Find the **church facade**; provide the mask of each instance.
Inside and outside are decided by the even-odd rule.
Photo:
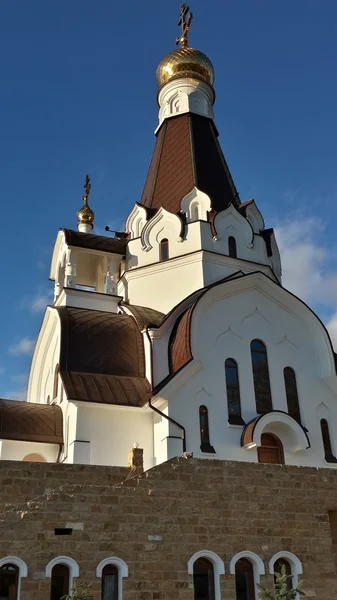
[[[241,201],[221,148],[214,120],[214,68],[204,53],[189,47],[187,36],[191,20],[187,5],[182,5],[180,47],[163,58],[157,70],[159,117],[154,150],[142,195],[127,217],[124,231],[104,236],[93,233],[94,214],[89,205],[91,185],[87,176],[77,230],[59,229],[51,262],[50,278],[54,283],[54,303],[46,309],[31,365],[27,402],[0,400],[1,517],[0,522],[0,600],[58,600],[71,590],[74,581],[90,583],[94,600],[222,600],[259,600],[259,583],[272,586],[275,572],[284,564],[292,586],[303,577],[307,595],[321,600],[334,600],[337,596],[336,565],[337,539],[337,391],[336,356],[324,324],[306,304],[283,287],[281,262],[274,231],[266,226],[255,200]]]

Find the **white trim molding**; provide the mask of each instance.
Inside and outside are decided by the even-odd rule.
[[[54,567],[58,564],[66,565],[69,569],[69,589],[71,594],[73,583],[73,579],[79,577],[79,567],[76,561],[69,557],[65,556],[58,556],[49,562],[45,569],[45,577],[50,580],[52,576],[52,571]]]
[[[13,556],[7,556],[1,559],[0,560],[0,567],[2,567],[6,565],[7,564],[11,564],[17,567],[19,571],[18,578],[17,600],[20,600],[21,584],[21,578],[27,577],[28,573],[28,568],[25,562],[21,559],[17,557]]]
[[[118,600],[122,600],[122,579],[128,577],[128,565],[121,559],[117,557],[111,557],[104,559],[97,565],[96,572],[96,577],[102,578],[102,573],[105,566],[111,565],[116,566],[118,570]]]
[[[276,562],[280,559],[284,559],[290,564],[292,577],[293,581],[292,582],[293,587],[297,586],[299,582],[299,575],[303,575],[303,569],[302,564],[298,557],[292,553],[287,551],[280,551],[273,556],[269,562],[269,573],[274,576],[274,567]]]
[[[194,563],[200,558],[204,558],[208,560],[212,563],[213,567],[214,575],[214,582],[215,600],[221,600],[220,591],[220,576],[225,574],[225,568],[224,563],[220,557],[216,553],[207,550],[203,550],[196,553],[192,556],[188,562],[188,574],[193,576],[194,568]]]
[[[235,567],[238,560],[242,559],[246,559],[251,562],[253,566],[254,575],[255,593],[257,599],[259,596],[259,589],[257,586],[260,582],[260,576],[265,574],[265,567],[263,562],[261,558],[256,554],[250,551],[243,551],[238,553],[231,559],[230,564],[230,574],[235,576]]]

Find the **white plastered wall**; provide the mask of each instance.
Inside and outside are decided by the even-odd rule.
[[[316,466],[329,466],[325,463],[318,415],[328,411],[334,447],[336,447],[337,415],[337,397],[331,386],[331,379],[336,380],[331,347],[325,330],[310,310],[297,299],[261,275],[257,274],[217,286],[205,294],[197,305],[192,318],[192,351],[194,358],[158,395],[158,402],[168,402],[168,415],[186,427],[187,437],[187,451],[193,451],[195,456],[205,456],[200,450],[199,423],[199,406],[204,404],[208,407],[211,442],[216,451],[215,458],[244,461],[257,461],[256,448],[249,450],[240,447],[242,428],[228,425],[224,362],[228,357],[237,360],[239,370],[242,416],[246,423],[257,416],[256,410],[250,348],[251,340],[257,338],[263,341],[267,348],[273,406],[274,410],[287,411],[283,374],[284,367],[291,366],[296,374],[302,422],[307,429],[311,445],[311,449],[285,453],[286,464]],[[279,425],[278,430],[281,440],[284,434],[284,445],[288,446],[287,431]]]
[[[39,334],[33,356],[28,385],[27,401],[37,403],[47,403],[48,396],[53,399],[54,374],[55,368],[59,361],[60,349],[60,325],[57,311],[49,307],[47,307],[43,322]],[[62,394],[61,385],[59,385],[59,397]]]
[[[146,469],[153,467],[153,411],[148,408],[132,408],[117,406],[74,402],[77,406],[76,439],[82,442],[90,442],[90,464],[102,465],[127,466],[128,462],[128,453],[134,443],[138,443],[144,454],[144,465]]]
[[[27,455],[34,454],[40,455],[43,461],[55,463],[59,453],[60,448],[58,444],[49,444],[33,442],[29,442],[14,440],[3,440],[0,443],[0,460],[7,460],[22,461]]]

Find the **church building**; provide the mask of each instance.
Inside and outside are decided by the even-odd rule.
[[[274,230],[267,227],[255,200],[240,198],[221,147],[214,118],[215,76],[211,61],[204,53],[189,46],[188,35],[192,19],[188,6],[181,5],[179,46],[160,61],[157,72],[159,116],[154,148],[142,195],[127,216],[124,231],[97,235],[94,227],[93,196],[89,176],[85,180],[83,203],[77,214],[77,228],[59,228],[51,260],[50,278],[54,283],[54,300],[45,312],[31,364],[27,402],[0,399],[0,600],[59,600],[72,589],[74,582],[89,584],[93,600],[259,600],[259,584],[272,589],[275,573],[284,565],[292,588],[303,578],[306,595],[317,600],[337,600],[337,361],[328,332],[318,316],[303,301],[283,287],[281,261]]]

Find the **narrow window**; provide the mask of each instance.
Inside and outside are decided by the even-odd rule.
[[[291,567],[289,563],[286,559],[282,558],[280,558],[275,562],[274,567],[274,574],[279,573],[279,575],[282,571],[282,567],[285,567],[285,571],[287,576],[287,590],[290,591],[293,589],[293,579]],[[276,583],[276,575],[274,575],[274,580]]]
[[[168,239],[162,239],[160,243],[160,259],[161,261],[165,261],[169,259],[169,244]]]
[[[194,562],[193,574],[194,594],[194,600],[215,600],[214,581],[214,571],[213,564],[208,560],[204,558],[200,558]]]
[[[51,589],[50,600],[61,600],[63,596],[69,594],[69,582],[70,576],[69,569],[66,565],[58,564],[53,567],[52,571],[51,582]]]
[[[332,545],[334,552],[334,557],[337,568],[337,510],[331,510],[333,511],[328,511],[329,520],[331,537]]]
[[[252,563],[247,559],[243,558],[238,560],[235,567],[236,596],[236,600],[255,600],[255,593],[254,572]]]
[[[322,438],[323,443],[325,456],[325,460],[328,462],[337,462],[337,460],[333,454],[332,449],[329,427],[328,423],[326,419],[323,419],[320,421]]]
[[[200,437],[201,443],[200,448],[202,452],[216,453],[213,447],[210,443],[209,427],[208,414],[208,410],[206,406],[200,406],[199,410],[200,430]]]
[[[234,359],[228,358],[225,362],[226,385],[229,422],[233,424],[242,424],[240,398],[239,378],[238,373],[238,368],[237,363]]]
[[[251,351],[253,374],[257,414],[264,414],[272,411],[272,403],[267,355],[266,346],[261,340],[253,340],[251,343]]]
[[[103,568],[102,575],[102,587],[101,600],[118,600],[118,568],[114,565],[107,565]]]
[[[280,440],[275,436],[271,434],[264,433],[261,437],[261,446],[257,448],[258,456],[258,463],[280,464],[284,464],[284,459],[283,446]]]
[[[19,570],[17,566],[11,564],[7,564],[0,567],[0,600],[17,600],[18,594]]]
[[[53,398],[57,398],[58,394],[59,376],[59,364],[57,364],[55,368],[54,375],[53,394]]]
[[[196,221],[199,220],[199,211],[198,204],[196,204],[192,206],[192,211],[191,218],[192,216],[192,221]]]
[[[232,236],[231,235],[228,239],[228,246],[229,256],[233,258],[237,258],[237,252],[236,241],[234,237]]]
[[[288,410],[288,414],[292,417],[299,423],[301,423],[301,419],[299,405],[298,394],[297,389],[296,376],[294,370],[287,366],[284,370],[284,379]]]

